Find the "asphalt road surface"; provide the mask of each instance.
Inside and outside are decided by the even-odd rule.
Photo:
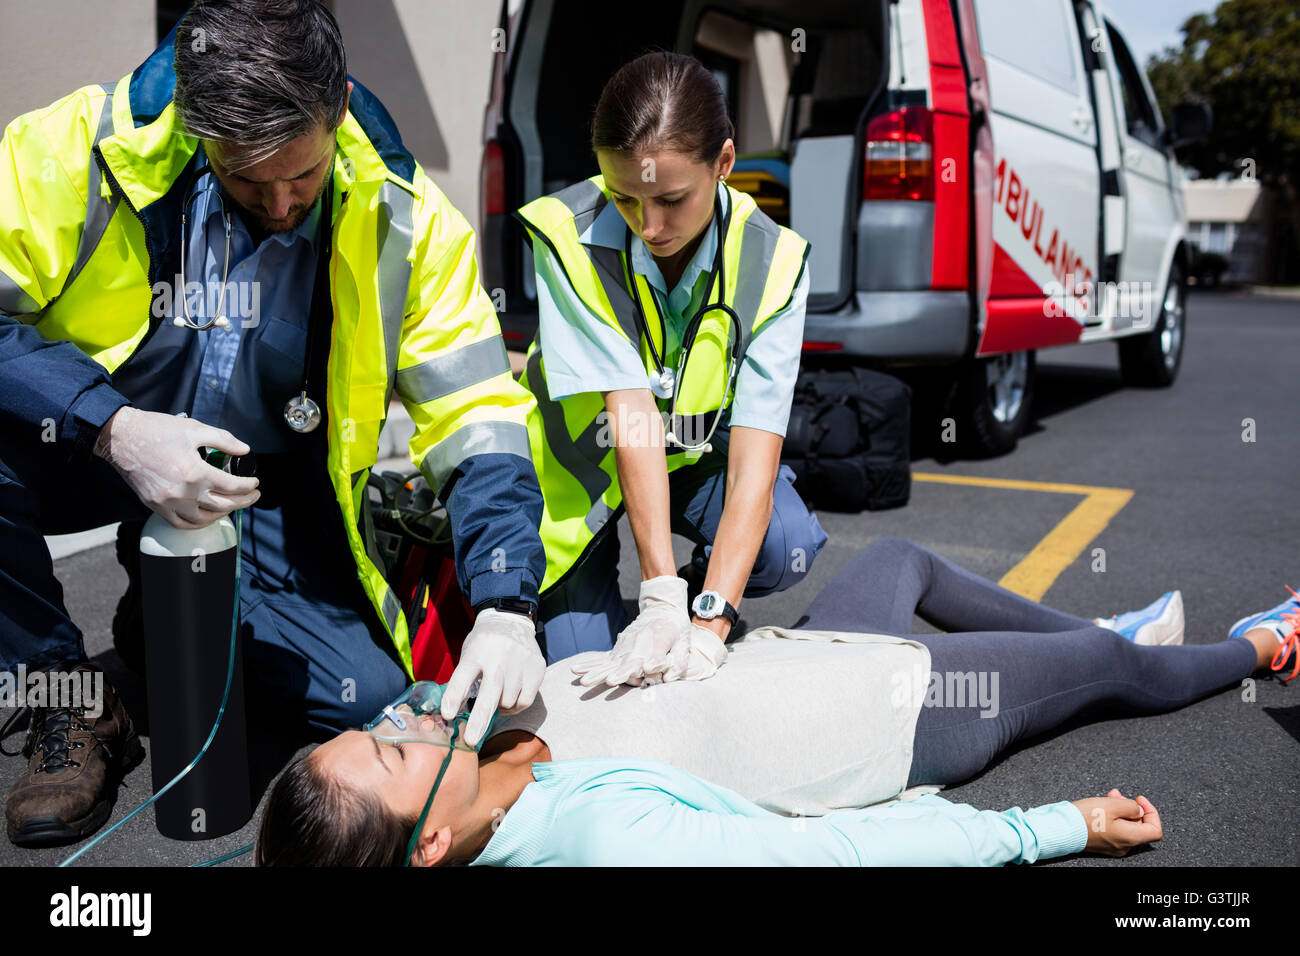
[[[792,624],[815,595],[861,548],[882,535],[900,535],[927,546],[995,581],[1016,567],[1049,584],[1043,602],[1086,618],[1142,608],[1168,589],[1182,589],[1190,645],[1221,641],[1234,620],[1282,601],[1285,584],[1300,587],[1294,490],[1300,470],[1300,378],[1295,365],[1300,333],[1300,301],[1231,294],[1193,294],[1182,374],[1170,390],[1127,390],[1120,383],[1113,343],[1040,352],[1035,423],[1013,454],[986,461],[940,461],[923,449],[912,465],[916,474],[1009,479],[1022,485],[957,484],[917,478],[907,507],[879,513],[819,515],[831,539],[804,582],[789,592],[745,602],[744,619],[755,624]],[[1106,794],[1111,787],[1150,798],[1161,813],[1165,839],[1122,860],[1078,855],[1038,866],[1295,865],[1300,862],[1300,678],[1288,686],[1267,677],[1254,682],[1253,695],[1233,686],[1171,714],[1082,722],[1016,748],[975,779],[943,791],[946,798],[996,810]],[[112,651],[108,623],[126,577],[106,545],[57,562],[71,612],[85,630],[88,651],[117,683],[137,721],[144,715],[143,688]],[[147,809],[76,864],[183,865],[207,859],[252,841],[258,817],[238,834],[194,844],[161,838]],[[1045,488],[1063,484],[1132,491],[1132,496],[1061,570],[1042,541],[1068,517],[1088,492]],[[148,759],[126,779],[111,821],[117,821],[151,794]],[[32,851],[0,842],[0,864],[53,866],[72,849]],[[634,598],[638,569],[627,523],[621,523],[624,597]],[[0,759],[0,786],[6,791],[22,770],[20,759]],[[283,764],[284,753],[259,755],[261,777],[270,778]],[[1254,420],[1254,441],[1243,441],[1244,419]],[[1105,571],[1093,570],[1098,547],[1105,552]],[[690,550],[677,540],[683,562]]]

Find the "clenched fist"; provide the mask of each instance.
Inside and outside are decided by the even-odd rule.
[[[1118,789],[1112,789],[1106,797],[1072,801],[1084,816],[1088,830],[1086,850],[1104,855],[1121,857],[1134,847],[1160,840],[1163,834],[1160,818],[1156,809],[1146,797],[1139,795],[1135,800],[1123,797]]]

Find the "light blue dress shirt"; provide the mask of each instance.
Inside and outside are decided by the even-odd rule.
[[[555,399],[586,392],[648,387],[649,380],[636,347],[591,312],[579,298],[549,249],[539,242],[533,246],[537,281],[540,338],[549,393]],[[721,421],[723,425],[750,427],[785,435],[801,352],[809,278],[806,266],[788,305],[763,324],[749,344],[737,376],[734,400]],[[654,291],[665,325],[667,344],[664,366],[675,368],[684,331],[707,293],[717,246],[717,227],[712,222],[676,286],[670,291],[647,245],[638,237],[632,244],[632,270],[644,277]],[[628,226],[611,200],[579,237],[579,242],[624,251]],[[718,185],[725,215],[730,199],[726,186]]]
[[[581,759],[532,764],[535,782],[527,786],[472,865],[529,866],[805,866],[984,866],[1024,863],[1081,852],[1087,844],[1087,824],[1081,812],[1069,800],[1025,810],[983,811],[930,794],[908,801],[856,810],[838,810],[820,817],[786,817],[763,809],[735,792],[707,782],[661,762],[617,759]]]
[[[305,365],[308,319],[317,262],[317,238],[322,206],[318,199],[302,223],[294,230],[268,235],[256,248],[232,200],[224,199],[231,223],[229,265],[223,309],[231,324],[202,331],[177,329],[194,337],[202,356],[189,413],[194,419],[223,426],[261,452],[281,451],[290,437],[281,414],[285,402],[300,389]],[[209,169],[197,181],[190,206],[190,223],[202,223],[202,231],[189,229],[186,256],[186,281],[202,281],[205,291],[188,299],[190,315],[200,326],[216,314],[225,260],[225,226],[218,182]],[[229,402],[233,378],[242,391],[236,404]],[[181,302],[174,301],[173,314],[181,314]],[[237,365],[245,373],[235,376]]]
[[[113,387],[139,408],[171,414],[185,413],[198,420],[230,431],[259,454],[292,451],[302,439],[290,430],[282,417],[285,403],[302,390],[311,300],[315,283],[321,203],[318,199],[301,225],[293,231],[269,235],[255,248],[232,199],[224,200],[232,224],[225,299],[220,310],[230,321],[229,327],[201,331],[172,324],[188,305],[189,319],[199,326],[216,316],[225,265],[225,228],[217,182],[202,158],[199,179],[186,199],[189,216],[185,247],[166,268],[177,272],[159,277],[173,290],[165,301],[161,295],[154,301],[161,321],[136,354],[113,374]],[[187,298],[180,283],[179,255],[185,255],[184,279],[191,292]]]
[[[220,421],[243,334],[260,326],[264,315],[277,323],[287,323],[305,332],[316,269],[316,231],[320,222],[320,199],[297,228],[287,233],[271,233],[254,249],[247,229],[227,198],[226,210],[230,215],[230,272],[226,282],[225,314],[231,325],[196,332],[204,352],[190,417],[205,421]],[[211,171],[198,180],[199,194],[192,205],[194,221],[203,224],[203,239],[193,233],[186,255],[186,278],[198,274],[205,277],[205,293],[191,302],[191,313],[199,312],[199,326],[212,317],[207,310],[219,299],[225,254],[225,221],[213,190],[221,189]],[[291,332],[285,336],[273,334],[271,342],[285,341],[294,352],[300,337],[305,351],[305,338]]]

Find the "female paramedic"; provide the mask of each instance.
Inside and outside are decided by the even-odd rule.
[[[731,643],[729,664],[709,680],[621,688],[597,695],[573,682],[569,662],[551,665],[533,707],[496,723],[479,753],[461,743],[463,715],[445,723],[437,714],[441,685],[417,684],[365,726],[332,739],[286,770],[267,800],[256,849],[258,865],[545,864],[764,864],[930,865],[1028,862],[1086,850],[1115,855],[1161,837],[1159,817],[1149,800],[1119,795],[992,813],[927,795],[886,806],[867,806],[899,796],[907,788],[957,783],[978,774],[1005,748],[1058,727],[1075,715],[1150,714],[1173,710],[1268,666],[1295,674],[1300,600],[1239,620],[1223,642],[1182,647],[1183,617],[1179,592],[1168,593],[1145,609],[1100,622],[1073,617],[1024,599],[900,538],[883,538],[869,545],[817,596],[794,629],[760,628]],[[948,634],[910,634],[914,612]]]
[[[694,58],[663,52],[644,55],[621,68],[606,84],[594,113],[592,145],[602,174],[530,203],[516,213],[532,240],[537,276],[539,333],[528,354],[524,382],[538,400],[528,430],[545,504],[540,533],[548,557],[539,612],[550,662],[582,652],[608,652],[618,634],[614,654],[591,655],[586,666],[621,680],[662,672],[666,654],[698,625],[712,632],[718,661],[741,598],[786,589],[803,577],[827,537],[793,489],[793,472],[778,461],[799,365],[808,282],[805,240],[770,221],[749,196],[724,185],[736,157],[724,96],[710,72]],[[626,509],[643,573],[636,618],[630,627],[619,592],[617,517]],[[692,564],[678,572],[673,561],[673,531],[696,542]],[[682,574],[704,588],[688,609],[688,582]]]

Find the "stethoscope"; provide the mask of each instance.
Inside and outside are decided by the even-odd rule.
[[[182,209],[181,226],[180,288],[178,292],[183,314],[174,317],[173,325],[198,331],[206,331],[214,327],[228,329],[230,322],[224,311],[229,267],[232,220],[219,190],[210,185],[199,191],[211,192],[221,206],[224,230],[224,258],[221,284],[215,317],[202,324],[197,323],[190,314],[185,293],[186,286],[185,265],[189,248],[187,241],[188,207],[199,193],[194,194]],[[321,421],[320,407],[307,394],[309,384],[311,349],[315,331],[314,323],[308,321],[309,326],[303,386],[300,394],[290,399],[284,407],[283,416],[288,427],[299,434],[313,431]],[[322,229],[325,218],[322,210]]]
[[[705,294],[705,298],[687,325],[675,370],[665,367],[651,336],[641,299],[631,268],[632,230],[626,232],[624,255],[625,277],[635,308],[638,331],[648,344],[657,371],[649,373],[649,387],[658,398],[670,398],[668,430],[664,442],[688,452],[708,452],[713,449],[710,441],[720,422],[726,397],[733,387],[738,370],[742,345],[742,327],[739,317],[725,301],[725,264],[723,238],[730,221],[730,212],[722,213],[720,196],[715,196],[715,221],[718,231],[714,262]],[[685,444],[677,438],[674,429],[677,416],[677,404],[690,350],[705,315],[718,309],[727,316],[733,335],[725,389],[722,394],[722,400],[704,441],[696,444]],[[661,330],[661,342],[667,340],[665,323],[651,287],[651,299],[655,302]],[[718,301],[708,303],[709,289],[716,282]]]
[[[191,196],[181,213],[181,256],[179,276],[181,287],[178,291],[183,314],[175,317],[172,323],[177,327],[187,327],[196,331],[205,331],[214,327],[223,328],[229,327],[229,320],[224,314],[224,302],[226,297],[232,227],[231,219],[219,190],[210,186]],[[190,316],[187,297],[185,291],[187,284],[185,273],[185,263],[188,256],[189,246],[187,240],[188,208],[201,192],[210,192],[220,204],[224,227],[225,246],[223,270],[219,298],[216,310],[216,317],[200,325]]]

